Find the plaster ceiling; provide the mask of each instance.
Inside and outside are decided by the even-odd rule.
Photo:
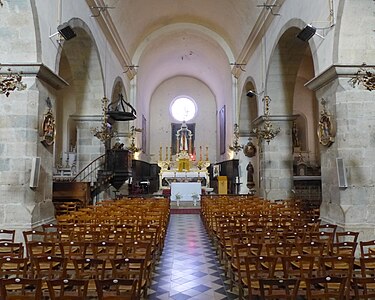
[[[144,0],[86,0],[95,14],[95,6],[106,6],[110,7],[102,12],[100,17],[106,19],[106,24],[113,23],[112,35],[123,48],[125,65],[139,64],[138,75],[138,86],[147,81],[143,91],[145,97],[150,97],[154,89],[163,81],[174,76],[181,75],[192,76],[206,83],[215,95],[222,87],[222,83],[229,80],[231,73],[231,63],[242,63],[247,54],[247,48],[255,27],[259,25],[259,19],[263,19],[268,10],[262,5],[283,2],[275,0]]]

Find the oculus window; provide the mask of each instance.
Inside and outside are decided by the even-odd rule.
[[[184,121],[188,121],[194,118],[196,114],[197,110],[196,103],[191,99],[187,97],[179,97],[175,99],[171,102],[170,108],[170,112],[174,119],[181,122]]]

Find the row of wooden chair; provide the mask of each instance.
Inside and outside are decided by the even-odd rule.
[[[48,298],[52,300],[60,300],[64,299],[75,300],[86,299],[89,295],[88,291],[89,281],[84,279],[65,279],[67,278],[46,280],[47,289],[45,292],[42,287],[42,279],[18,278],[11,278],[9,279],[0,279],[0,298],[5,300],[9,299],[26,300],[39,300],[44,298]],[[138,299],[136,291],[137,280],[116,278],[117,279],[106,279],[102,280],[96,279],[95,284],[97,292],[97,299],[102,300],[110,299],[115,300],[122,300],[127,299],[132,300]]]

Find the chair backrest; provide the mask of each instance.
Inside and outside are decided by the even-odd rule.
[[[348,278],[342,277],[323,276],[325,277],[315,277],[306,279],[306,284],[307,298],[308,300],[312,299],[316,300],[321,299],[333,299],[340,300],[345,299],[345,290],[347,279]]]
[[[336,232],[336,242],[340,243],[341,242],[354,242],[356,243],[358,239],[359,233],[359,232],[350,231],[346,231],[344,232]]]
[[[101,300],[109,299],[116,300],[133,300],[137,299],[137,279],[123,279],[114,279],[96,280],[95,283],[96,283],[98,299]]]
[[[136,292],[139,297],[143,288],[145,287],[147,278],[146,270],[147,266],[147,260],[143,258],[120,258],[118,259],[114,259],[110,260],[112,267],[112,278],[133,279],[137,279],[137,287]]]
[[[0,229],[0,243],[9,242],[13,243],[15,239],[15,230],[4,229]]]
[[[284,274],[283,278],[298,278],[303,279],[308,278],[313,276],[314,267],[314,263],[315,259],[314,256],[308,255],[298,255],[296,256],[286,256],[282,257],[283,270]]]
[[[282,299],[293,300],[297,299],[298,290],[299,284],[299,279],[295,278],[283,279],[270,279],[263,278],[259,279],[260,291],[261,299],[265,300],[270,299]]]
[[[338,243],[333,243],[331,244],[330,255],[335,256],[354,256],[356,251],[357,245],[357,243],[355,242],[336,242]]]
[[[1,299],[7,300],[10,299],[20,300],[24,299],[31,300],[33,299],[38,300],[42,299],[42,288],[41,290],[42,282],[40,279],[18,278],[13,278],[9,279],[3,279],[0,281],[1,291]]]
[[[370,256],[372,257],[361,257],[360,259],[361,273],[362,277],[375,277],[375,256]]]
[[[371,240],[367,241],[360,241],[360,247],[361,257],[371,257],[371,256],[375,257],[375,240]]]
[[[75,271],[75,278],[80,279],[104,279],[105,271],[105,260],[92,258],[85,258],[81,259],[72,259],[74,265]]]
[[[47,280],[47,284],[49,292],[50,300],[65,300],[63,299],[70,300],[87,300],[87,294],[89,280],[73,279],[54,279],[52,280]]]
[[[31,259],[42,256],[53,256],[60,255],[64,252],[61,248],[61,244],[59,243],[54,242],[36,241],[30,241],[26,243],[28,257]]]
[[[91,246],[93,253],[93,257],[95,258],[107,260],[116,258],[117,257],[118,245],[116,242],[112,242],[102,241],[100,242],[93,242],[92,241]]]
[[[0,277],[1,279],[8,278],[25,278],[30,277],[30,273],[29,275],[28,270],[29,259],[27,258],[5,257],[7,258],[1,258],[0,261]]]
[[[63,257],[51,256],[42,256],[33,258],[31,263],[34,277],[37,278],[46,280],[49,279],[59,279],[67,277],[67,268],[66,270],[67,263],[67,259]]]
[[[22,243],[7,242],[3,242],[1,243],[0,244],[0,257],[17,257],[22,258],[24,255],[24,247]]]

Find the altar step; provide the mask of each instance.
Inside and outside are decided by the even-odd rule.
[[[170,208],[173,209],[178,209],[195,208],[199,208],[200,210],[200,201],[197,201],[196,206],[194,206],[194,201],[180,201],[179,206],[177,206],[177,202],[175,201],[171,201],[170,204]]]

